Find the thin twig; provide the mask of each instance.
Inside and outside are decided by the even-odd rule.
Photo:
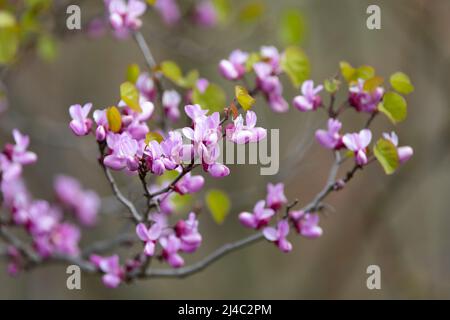
[[[260,240],[264,238],[263,234],[259,232],[250,236],[235,242],[224,245],[203,259],[194,264],[190,266],[178,269],[150,269],[145,272],[141,277],[148,278],[161,278],[170,277],[183,278],[201,271],[216,261],[228,254],[235,251],[245,247]]]
[[[119,246],[132,244],[136,239],[136,235],[133,233],[123,233],[114,238],[95,242],[84,248],[81,255],[87,257],[94,253],[101,254],[106,252],[114,248]]]
[[[140,213],[139,213],[134,205],[129,199],[124,196],[118,187],[112,174],[110,171],[106,166],[102,165],[105,175],[109,183],[114,194],[119,201],[120,202],[126,207],[131,214],[135,222],[141,222],[144,220],[143,219]]]

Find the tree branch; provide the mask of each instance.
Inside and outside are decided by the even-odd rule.
[[[248,237],[242,239],[235,242],[224,245],[203,259],[194,264],[190,266],[178,269],[149,269],[142,275],[139,277],[150,278],[174,278],[183,278],[201,271],[221,258],[230,253],[236,251],[260,240],[264,238],[263,234],[259,232]]]
[[[102,163],[102,167],[104,171],[106,177],[110,185],[112,190],[116,197],[128,210],[131,214],[134,220],[138,223],[143,221],[143,219],[141,215],[137,210],[133,203],[127,198],[124,196],[118,187],[112,174],[108,168],[103,164]]]

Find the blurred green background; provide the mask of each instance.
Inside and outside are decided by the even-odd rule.
[[[65,266],[48,266],[39,268],[13,279],[6,274],[4,263],[0,262],[0,298],[50,299],[115,298],[138,299],[258,299],[357,298],[368,299],[391,298],[450,298],[450,196],[450,163],[449,159],[450,129],[450,2],[446,0],[395,0],[377,1],[355,0],[267,0],[262,2],[265,9],[262,17],[250,23],[230,22],[212,29],[184,26],[167,28],[154,13],[147,13],[142,31],[157,60],[175,60],[185,71],[197,67],[203,76],[219,84],[232,94],[234,85],[221,79],[217,72],[217,63],[236,48],[255,52],[262,45],[276,45],[282,49],[278,34],[279,19],[286,10],[299,9],[305,17],[306,30],[301,44],[311,60],[313,79],[319,82],[336,74],[339,61],[345,60],[355,65],[370,64],[385,78],[394,72],[403,71],[409,75],[417,89],[409,98],[409,117],[396,128],[401,144],[410,145],[415,149],[415,156],[394,175],[386,177],[378,164],[369,166],[341,192],[331,195],[328,201],[336,210],[322,218],[323,236],[315,241],[292,236],[294,250],[289,254],[282,254],[274,246],[262,242],[229,255],[202,272],[183,280],[171,279],[141,281],[112,290],[104,288],[97,276],[82,275],[82,290],[67,291]],[[25,171],[29,186],[36,197],[52,199],[52,178],[60,172],[78,177],[84,185],[97,191],[105,199],[101,224],[83,235],[83,243],[112,236],[123,227],[122,207],[112,198],[101,169],[96,162],[97,152],[95,141],[89,138],[77,139],[68,129],[68,108],[71,104],[92,101],[97,108],[103,108],[116,102],[126,67],[134,61],[144,67],[144,60],[133,40],[118,41],[109,35],[92,41],[80,32],[68,33],[60,41],[58,58],[50,64],[29,55],[9,73],[6,82],[10,103],[10,109],[0,116],[0,142],[10,141],[10,129],[16,127],[32,136],[31,150],[38,152],[39,162]],[[254,203],[265,195],[265,183],[285,180],[288,199],[297,197],[304,203],[308,202],[323,186],[332,158],[313,139],[314,130],[325,125],[326,119],[322,113],[301,113],[293,108],[286,114],[273,114],[260,96],[255,109],[263,126],[267,128],[280,128],[281,148],[281,170],[278,176],[260,176],[258,166],[232,166],[232,176],[219,181],[207,179],[206,187],[217,187],[228,191],[233,201],[232,212],[222,226],[217,226],[206,211],[199,217],[204,242],[197,254],[187,257],[187,262],[196,261],[222,244],[250,234],[237,220],[238,213],[253,208]],[[382,290],[368,290],[366,286],[366,267],[372,264],[380,265],[382,275]],[[366,29],[366,8],[371,4],[380,5],[382,17],[382,30]],[[80,1],[84,20],[102,12],[102,2]],[[345,131],[360,128],[367,119],[354,113],[344,115]],[[378,117],[373,125],[376,134],[393,129],[386,117]],[[138,187],[119,174],[121,184],[135,200]],[[289,102],[298,92],[286,81],[285,96]],[[238,7],[247,2],[231,1]],[[65,23],[65,16],[59,16],[59,23]]]

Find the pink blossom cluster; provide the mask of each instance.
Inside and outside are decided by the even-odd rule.
[[[250,54],[238,49],[233,51],[230,55],[228,59],[221,60],[219,64],[219,70],[222,76],[227,79],[232,81],[243,79],[247,73],[254,72],[256,79],[255,88],[263,93],[271,109],[275,112],[287,112],[290,106],[283,96],[283,87],[279,77],[282,72],[281,63],[282,54],[280,54],[277,48],[272,46],[262,46],[259,53],[260,58],[256,63],[250,64]]]
[[[7,143],[0,155],[0,163],[1,191],[3,199],[2,205],[10,214],[9,219],[6,223],[22,228],[31,239],[35,254],[42,258],[48,258],[55,254],[74,256],[78,255],[79,251],[80,230],[75,224],[67,222],[64,218],[64,209],[74,214],[82,224],[91,225],[95,222],[101,201],[93,191],[84,190],[76,179],[65,176],[61,176],[56,179],[55,190],[59,201],[55,203],[40,199],[34,199],[28,190],[22,175],[23,167],[34,163],[38,160],[36,154],[28,150],[29,142],[29,137],[20,133],[17,129],[13,129],[13,136],[16,144]],[[13,274],[19,272],[22,266],[21,248],[11,246],[7,249],[10,260],[8,270]]]
[[[181,268],[185,263],[181,253],[193,253],[199,248],[202,242],[202,237],[198,230],[199,223],[195,213],[191,212],[186,220],[179,220],[174,227],[169,227],[167,223],[166,219],[160,219],[156,216],[153,217],[156,218],[148,223],[139,223],[136,227],[136,231],[137,237],[144,243],[143,255],[135,259],[130,259],[122,266],[120,263],[118,254],[104,257],[95,254],[91,255],[90,260],[98,270],[103,273],[102,280],[105,286],[111,288],[115,288],[125,281],[127,274],[141,266],[144,261],[144,258],[155,257],[168,263],[172,268]]]
[[[217,178],[227,176],[229,172],[229,168],[218,161],[220,154],[219,144],[224,135],[219,112],[207,116],[208,110],[203,109],[198,105],[185,105],[185,112],[192,121],[192,126],[183,128],[182,132],[188,143],[184,143],[182,134],[177,131],[169,131],[161,142],[153,140],[146,144],[146,136],[150,131],[146,121],[151,117],[154,109],[153,104],[141,96],[141,113],[137,112],[130,108],[122,101],[118,104],[121,109],[121,127],[119,131],[114,132],[110,130],[107,118],[107,110],[96,110],[93,115],[94,121],[88,117],[92,104],[80,105],[73,105],[69,109],[72,120],[69,125],[75,135],[80,136],[86,135],[93,131],[93,121],[97,125],[95,132],[96,139],[101,143],[106,142],[107,150],[103,161],[104,165],[114,170],[124,170],[129,173],[142,171],[160,175],[167,171],[179,169],[183,163],[200,162],[204,170],[212,176]],[[246,122],[245,126],[241,117],[236,119],[233,126],[227,128],[225,136],[237,143],[258,142],[266,137],[266,130],[256,126],[256,113],[248,111],[246,117]],[[183,191],[180,187],[178,191]]]
[[[130,33],[136,31],[142,26],[142,22],[139,18],[146,12],[146,5],[145,1],[139,0],[104,0],[107,9],[109,21],[115,35],[119,38],[124,38],[128,37]]]
[[[194,5],[192,9],[189,13],[189,16],[193,23],[199,26],[206,27],[212,27],[218,24],[218,14],[216,8],[211,0],[202,0],[200,1],[195,1]],[[156,10],[160,15],[166,25],[173,26],[179,23],[182,19],[182,15],[179,4],[177,0],[157,0],[154,6]]]
[[[245,227],[257,230],[262,230],[264,236],[268,241],[273,242],[282,252],[290,252],[292,249],[292,245],[287,238],[289,234],[291,225],[294,227],[297,233],[307,238],[316,238],[322,235],[322,230],[319,225],[319,218],[318,214],[301,211],[292,211],[288,210],[288,215],[283,214],[281,210],[287,203],[287,199],[284,193],[284,183],[279,183],[274,185],[270,183],[267,186],[267,195],[265,200],[261,200],[257,202],[252,212],[243,212],[239,214],[239,220]],[[274,226],[268,226],[274,220],[278,220]]]

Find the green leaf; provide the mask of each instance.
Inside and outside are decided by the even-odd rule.
[[[218,18],[221,23],[222,23],[226,22],[230,14],[231,10],[231,5],[230,0],[213,0],[212,2],[215,9],[218,15]]]
[[[387,115],[387,116],[394,124],[402,121],[406,118],[407,114],[407,104],[405,99],[400,95],[394,92],[389,92],[384,95],[383,100],[378,106],[378,110],[382,112]]]
[[[179,175],[180,173],[176,170],[166,170],[161,176],[157,176],[156,180],[157,184],[161,186],[166,182],[171,182],[175,180]]]
[[[195,104],[199,104],[203,109],[207,109],[211,112],[221,111],[225,108],[226,104],[226,97],[225,93],[222,88],[215,84],[210,83],[206,90],[202,93],[195,87],[193,91],[192,99]]]
[[[165,61],[160,64],[161,71],[165,77],[172,81],[177,85],[183,80],[183,76],[182,71],[178,65],[175,62],[171,61]]]
[[[257,1],[247,4],[240,10],[239,15],[239,20],[242,22],[249,23],[247,22],[252,22],[259,19],[264,13],[265,9],[265,5],[261,2]]]
[[[19,31],[17,25],[15,17],[10,12],[6,11],[0,11],[0,64],[5,64],[10,63],[14,59],[18,49],[19,45]]]
[[[208,208],[211,213],[214,220],[217,224],[222,224],[229,213],[231,207],[231,203],[227,194],[220,190],[212,189],[206,195],[206,204]]]
[[[351,65],[347,62],[343,61],[340,62],[340,67],[341,73],[345,80],[349,83],[357,81],[359,79],[367,80],[372,78],[375,77],[375,72],[374,68],[370,66],[364,65],[356,69]]]
[[[43,35],[38,38],[37,47],[37,51],[39,55],[44,61],[49,62],[53,61],[56,58],[57,54],[57,44],[54,38],[48,35]]]
[[[384,81],[383,77],[375,76],[371,78],[367,80],[366,80],[363,87],[364,91],[370,92],[374,92]]]
[[[281,64],[282,69],[287,73],[292,82],[295,87],[299,87],[303,82],[309,78],[310,72],[310,66],[308,58],[304,52],[299,47],[293,46],[289,46],[285,51],[282,57]]]
[[[177,193],[173,193],[170,199],[171,199],[171,203],[175,206],[175,211],[181,213],[187,207],[193,202],[193,196],[188,194],[182,195],[181,195]]]
[[[281,40],[284,45],[297,45],[301,43],[304,37],[305,31],[305,20],[303,14],[299,10],[291,9],[284,12],[281,18],[278,32]]]
[[[334,79],[326,79],[324,82],[324,86],[326,91],[331,94],[336,93],[339,88],[340,83],[338,80],[333,78]]]
[[[127,81],[132,83],[135,84],[140,74],[140,69],[138,64],[130,64],[127,68],[126,77]]]
[[[414,87],[411,82],[409,77],[405,74],[401,72],[398,72],[393,74],[390,78],[390,82],[393,89],[402,94],[406,94],[406,95],[414,91]]]
[[[108,108],[106,112],[109,129],[110,130],[115,133],[119,132],[122,126],[121,114],[120,113],[116,106],[111,106],[113,107]]]
[[[366,65],[364,65],[356,69],[355,77],[355,81],[359,79],[367,80],[372,78],[375,77],[375,70],[373,67]]]
[[[6,64],[12,62],[12,61],[16,55],[19,45],[19,37],[18,32],[16,28],[0,28],[0,64]]]
[[[155,140],[159,143],[161,143],[164,139],[162,135],[157,132],[150,132],[146,134],[145,144],[149,145],[148,144],[152,141]]]
[[[16,26],[16,21],[15,16],[11,13],[7,11],[0,11],[0,28],[8,28]]]
[[[133,110],[137,112],[142,112],[142,110],[139,103],[139,93],[135,85],[130,82],[126,82],[122,84],[121,83],[120,90],[121,98],[126,104],[129,107]]]
[[[248,110],[252,108],[256,101],[248,92],[247,89],[241,86],[235,86],[235,96],[238,102],[242,107],[244,110]]]
[[[345,61],[341,61],[340,64],[340,70],[342,75],[347,82],[351,82],[354,77],[356,71],[349,63]]]
[[[375,145],[373,151],[375,156],[383,168],[386,174],[390,175],[398,168],[399,164],[398,154],[397,149],[394,144],[390,141],[385,139],[379,139]]]

